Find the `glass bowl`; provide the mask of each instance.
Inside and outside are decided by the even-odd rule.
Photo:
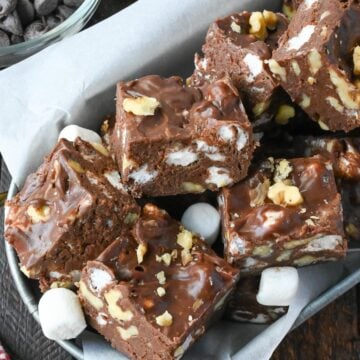
[[[78,32],[83,28],[93,15],[97,8],[101,0],[85,0],[81,5],[72,15],[59,25],[53,29],[37,38],[21,43],[4,47],[0,47],[0,68],[7,67],[28,57],[50,45],[68,36],[70,36]]]

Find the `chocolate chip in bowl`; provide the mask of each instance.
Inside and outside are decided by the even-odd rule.
[[[0,68],[9,66],[26,58],[43,49],[49,45],[80,31],[90,19],[94,13],[100,1],[98,0],[2,0],[0,2]]]

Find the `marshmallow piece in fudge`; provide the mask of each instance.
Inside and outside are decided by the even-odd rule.
[[[259,287],[260,277],[251,276],[249,277],[241,278],[237,284],[235,290],[231,295],[229,301],[226,306],[225,317],[231,320],[244,323],[265,324],[270,323],[276,320],[287,312],[287,307],[283,306],[266,306],[258,303],[256,297]]]
[[[179,77],[163,78],[154,75],[145,77],[126,83],[119,83],[117,89],[117,108],[116,121],[111,137],[111,145],[120,168],[122,179],[132,194],[137,197],[144,195],[153,196],[203,192],[207,189],[216,190],[221,187],[235,183],[246,176],[254,147],[251,126],[236,90],[228,80],[219,80],[200,89],[183,85],[182,81]]]
[[[212,246],[218,237],[220,230],[220,216],[218,211],[211,205],[207,203],[196,203],[187,208],[182,217],[181,222],[185,228],[199,235],[205,239],[209,246]]]
[[[238,270],[234,269],[224,260],[220,258],[199,238],[183,228],[180,223],[170,218],[166,212],[148,203],[143,209],[142,214],[134,228],[132,237],[122,237],[109,246],[97,260],[89,262],[82,272],[79,294],[90,323],[97,331],[110,341],[113,347],[126,354],[132,359],[179,359],[193,342],[203,334],[211,319],[223,306],[225,300],[233,288],[238,276]]]
[[[273,52],[273,57],[268,63],[275,78],[279,80],[292,99],[306,111],[311,118],[319,124],[322,129],[335,131],[340,130],[349,131],[360,126],[360,90],[358,84],[358,68],[360,64],[358,53],[360,53],[359,41],[360,25],[358,20],[360,16],[360,4],[352,0],[343,1],[337,0],[327,1],[302,1],[288,28],[281,38],[279,48]]]
[[[289,306],[296,294],[299,283],[299,276],[296,268],[292,267],[288,267],[278,267],[268,268],[262,271],[259,288],[256,298],[258,303],[267,306]]]
[[[29,175],[23,188],[13,199],[7,202],[9,209],[6,219],[6,239],[15,249],[19,257],[23,272],[30,278],[40,279],[40,285],[43,291],[49,287],[67,287],[79,280],[80,272],[87,260],[95,259],[121,232],[126,230],[137,217],[139,209],[134,200],[123,190],[116,166],[106,149],[99,143],[89,143],[77,138],[74,143],[61,139],[36,172]]]
[[[226,257],[229,262],[243,269],[243,273],[256,273],[267,267],[280,266],[302,266],[322,261],[335,260],[344,257],[347,247],[347,243],[343,233],[340,196],[337,192],[331,164],[320,157],[275,160],[271,159],[261,164],[247,179],[231,188],[223,189],[219,199],[221,210],[223,226],[223,237]]]
[[[72,290],[61,288],[55,288],[47,291],[45,293],[41,298],[38,306],[40,323],[44,334],[47,338],[54,340],[67,340],[76,338],[87,326],[82,308],[77,296]]]
[[[245,105],[252,120],[261,117],[271,117],[277,109],[275,105],[282,96],[278,80],[273,78],[266,61],[270,59],[272,52],[277,46],[278,39],[286,30],[288,22],[284,15],[267,11],[262,12],[244,12],[225,17],[217,20],[210,26],[206,37],[206,41],[202,49],[204,56],[195,55],[195,71],[190,79],[191,83],[197,86],[207,82],[211,82],[226,75],[230,76],[235,85],[243,95]]]
[[[77,137],[79,137],[83,140],[92,143],[97,143],[101,144],[102,142],[101,137],[94,131],[75,125],[67,125],[60,133],[58,139],[66,139],[71,142],[75,141]]]

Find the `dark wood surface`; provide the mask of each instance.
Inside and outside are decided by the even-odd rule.
[[[347,359],[360,359],[360,345],[358,315],[359,289],[354,288],[297,329],[288,335],[273,356],[274,360],[298,360]],[[14,360],[69,360],[73,358],[55,343],[46,339],[42,334],[40,328],[22,303],[11,278],[4,251],[3,228],[3,208],[0,208],[0,215],[0,340]],[[94,24],[122,9],[134,1],[108,0],[103,0],[89,25]],[[0,193],[6,191],[10,183],[10,176],[0,156]]]

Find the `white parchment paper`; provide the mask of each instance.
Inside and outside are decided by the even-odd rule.
[[[16,183],[21,186],[26,176],[40,164],[43,157],[55,144],[59,131],[66,125],[72,123],[95,129],[99,129],[101,117],[114,112],[114,85],[120,80],[129,79],[151,73],[166,75],[188,75],[192,72],[193,53],[200,49],[207,27],[215,18],[240,10],[275,9],[280,5],[280,0],[145,0],[141,0],[128,8],[91,28],[48,48],[36,55],[0,73],[0,150]],[[185,359],[242,359],[268,359],[276,347],[292,326],[301,310],[315,297],[337,281],[346,269],[346,262],[308,267],[300,270],[301,284],[296,298],[287,315],[268,327],[260,325],[247,325],[222,321],[213,326],[201,340],[185,355]],[[86,331],[83,335],[84,355],[85,360],[126,359],[115,351],[99,336]],[[353,261],[351,266],[357,268],[360,261]]]

